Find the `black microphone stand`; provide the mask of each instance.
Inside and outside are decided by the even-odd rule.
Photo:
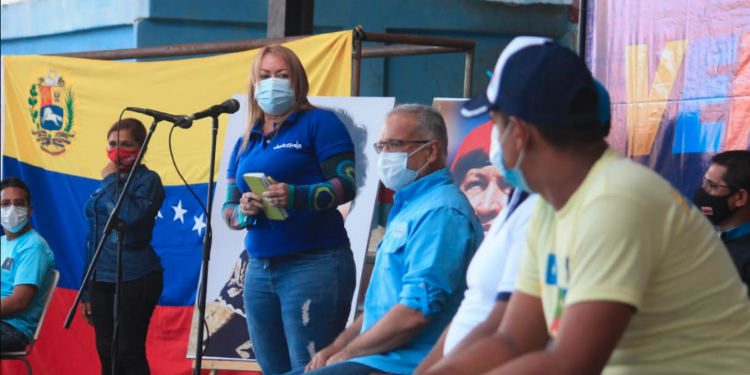
[[[198,323],[196,350],[196,358],[193,375],[200,375],[202,367],[204,327],[206,300],[209,260],[212,243],[212,226],[211,222],[214,192],[213,191],[215,159],[218,128],[218,118],[219,114],[212,115],[212,131],[210,165],[209,171],[208,190],[207,205],[206,210],[207,222],[203,245],[202,262],[200,284],[198,294],[198,303],[200,318],[197,323]]]
[[[122,279],[122,246],[127,226],[125,222],[118,217],[124,200],[125,194],[132,182],[135,169],[141,162],[157,124],[162,119],[158,118],[154,118],[146,136],[142,147],[119,195],[103,231],[103,236],[98,245],[73,304],[69,312],[63,327],[69,329],[83,294],[87,287],[93,271],[102,252],[107,239],[113,230],[117,230],[117,264],[115,294],[114,309],[114,325],[112,351],[111,358],[112,370],[112,374],[116,374],[118,359],[118,336],[120,312],[120,306]],[[114,173],[120,173],[118,165],[118,170]],[[214,131],[214,138],[217,132]]]

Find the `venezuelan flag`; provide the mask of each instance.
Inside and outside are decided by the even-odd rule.
[[[61,327],[82,281],[87,227],[83,211],[84,203],[100,184],[100,173],[106,162],[106,132],[125,106],[151,108],[170,113],[192,113],[223,101],[235,94],[245,92],[250,65],[256,50],[204,58],[145,63],[100,61],[42,56],[10,56],[3,59],[3,141],[2,176],[21,176],[31,187],[34,210],[31,224],[48,241],[54,252],[61,277],[38,341],[30,358],[36,374],[97,374],[99,370],[93,331],[77,314],[70,330]],[[164,265],[164,290],[151,322],[147,350],[153,374],[189,374],[192,361],[185,359],[198,281],[206,219],[198,204],[179,179],[170,160],[167,140],[170,124],[161,123],[153,136],[143,163],[160,175],[165,186],[166,199],[157,217],[153,244]],[[297,53],[305,66],[310,80],[310,95],[331,96],[349,96],[351,80],[351,31],[313,36],[286,44]],[[175,130],[173,145],[176,160],[188,182],[204,201],[209,187],[210,120],[203,120],[188,130]],[[3,362],[2,374],[25,373],[18,364]],[[223,146],[227,120],[226,115],[221,119],[218,148]],[[147,117],[127,114],[150,124]]]

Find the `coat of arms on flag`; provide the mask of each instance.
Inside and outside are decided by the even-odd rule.
[[[35,127],[32,131],[41,149],[51,155],[61,155],[66,151],[66,147],[71,144],[75,134],[71,133],[74,123],[74,96],[71,85],[67,84],[63,77],[58,74],[56,70],[50,69],[47,75],[39,78],[37,82],[31,85],[28,101],[30,115]]]

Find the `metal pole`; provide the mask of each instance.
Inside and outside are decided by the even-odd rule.
[[[465,70],[464,82],[463,95],[464,98],[470,98],[472,94],[473,72],[474,59],[475,49],[473,48],[466,51]]]
[[[198,295],[197,294],[200,318],[198,322],[196,353],[196,357],[194,371],[194,375],[200,375],[202,368],[204,332],[205,308],[206,308],[208,272],[212,245],[212,213],[214,194],[214,185],[213,185],[217,139],[218,129],[218,114],[212,117],[211,140],[211,154],[209,164],[209,177],[206,213],[206,231],[204,236],[201,273]],[[204,334],[210,335],[209,331]]]
[[[250,50],[273,44],[281,44],[305,38],[309,36],[294,36],[292,37],[255,39],[240,41],[186,44],[166,46],[111,50],[85,52],[56,54],[51,55],[56,56],[82,58],[104,60],[115,60],[138,59],[172,57],[238,52]]]
[[[387,57],[408,56],[440,54],[453,53],[462,53],[466,51],[466,49],[450,47],[428,46],[402,45],[390,45],[386,46],[382,46],[364,47],[362,50],[362,59]]]
[[[578,52],[580,57],[585,61],[586,57],[586,45],[587,23],[587,16],[588,0],[580,0],[579,18],[578,43]]]
[[[460,48],[464,50],[476,47],[476,41],[472,40],[437,37],[402,34],[368,32],[363,34],[365,41],[374,42],[395,43],[417,45],[448,47]]]
[[[313,33],[314,0],[268,0],[268,14],[267,37],[278,37],[302,35],[309,35]]]
[[[362,35],[359,31],[355,31],[354,36],[355,40],[354,41],[353,72],[352,77],[352,91],[351,95],[356,97],[360,95],[361,71],[362,49]]]

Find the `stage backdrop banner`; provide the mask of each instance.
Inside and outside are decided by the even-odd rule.
[[[22,177],[32,189],[34,210],[32,224],[48,241],[54,252],[61,279],[31,360],[36,374],[99,374],[93,331],[77,314],[70,331],[61,327],[82,280],[87,228],[82,208],[87,199],[99,186],[101,170],[106,164],[107,131],[125,107],[149,108],[169,113],[190,114],[246,92],[250,66],[257,50],[202,58],[156,62],[113,62],[45,56],[5,56],[3,62],[3,148],[2,175]],[[176,173],[169,156],[168,143],[170,123],[159,123],[144,160],[145,164],[161,176],[167,196],[157,218],[153,243],[164,268],[164,290],[151,322],[147,351],[153,374],[190,374],[191,362],[185,358],[200,268],[202,243],[205,232],[205,216]],[[298,54],[308,73],[311,95],[349,96],[351,80],[351,30],[311,37],[285,44]],[[210,118],[195,122],[190,130],[175,129],[172,143],[177,163],[183,174],[204,203],[207,195],[210,146]],[[221,116],[218,140],[219,151],[223,147],[229,116]],[[3,361],[2,374],[24,373],[18,365]],[[126,112],[126,117],[137,117],[149,126],[150,118]],[[222,199],[225,191],[219,191],[215,197]],[[220,151],[215,165],[221,165]],[[215,217],[221,215],[220,210],[214,210]],[[214,243],[214,252],[221,250]]]
[[[750,7],[747,0],[710,0],[618,1],[611,0],[590,2],[586,55],[592,73],[610,90],[613,114],[612,130],[609,141],[618,150],[660,173],[689,198],[699,185],[713,155],[724,150],[747,149],[750,135]]]
[[[369,241],[379,184],[377,169],[378,156],[372,145],[380,139],[380,133],[387,112],[394,107],[396,98],[310,97],[310,102],[316,106],[334,111],[346,126],[355,144],[357,195],[354,201],[338,207],[344,218],[356,265],[357,285],[351,307],[350,323],[354,315],[365,257]],[[243,298],[243,285],[248,256],[244,246],[245,231],[233,231],[227,227],[220,215],[212,217],[214,235],[213,239],[214,251],[209,268],[206,321],[210,335],[204,353],[206,359],[227,360],[255,360],[255,355],[248,335]],[[217,186],[217,197],[222,197],[226,189],[226,173],[231,153],[236,141],[243,135],[247,121],[247,112],[242,110],[230,117]],[[187,357],[194,358],[197,339],[197,325],[199,314],[196,305]],[[214,212],[220,212],[224,199],[217,199],[214,203]],[[237,99],[246,107],[246,95],[236,95]],[[296,308],[302,312],[305,308],[301,305]],[[311,349],[322,350],[320,346]]]

